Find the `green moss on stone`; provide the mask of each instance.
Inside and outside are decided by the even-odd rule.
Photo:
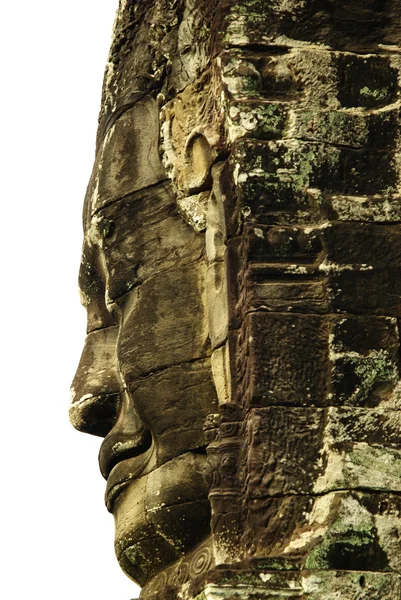
[[[360,90],[360,95],[366,97],[371,98],[377,101],[380,101],[386,99],[389,93],[389,91],[387,87],[379,89],[371,90],[369,87],[365,86]]]
[[[306,560],[305,567],[312,570],[338,568],[353,569],[360,560],[361,555],[375,542],[375,534],[373,526],[370,522],[363,523],[354,523],[351,528],[350,523],[343,523],[339,520],[328,530],[325,537],[322,542],[313,548]]]
[[[342,388],[344,383],[346,384],[345,391],[340,392],[340,397],[352,403],[366,401],[376,386],[380,384],[391,383],[395,383],[398,378],[398,370],[396,365],[385,350],[372,351],[368,356],[349,356],[345,355],[340,361],[333,375],[333,381]],[[353,391],[350,387],[353,381]]]
[[[98,222],[97,226],[100,236],[104,239],[108,237],[113,234],[114,228],[114,222],[108,219],[104,218]]]

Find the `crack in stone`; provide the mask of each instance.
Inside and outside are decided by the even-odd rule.
[[[163,187],[163,184],[171,182],[169,178],[166,178],[144,187],[138,190],[135,190],[126,194],[125,195],[110,201],[104,204],[100,207],[95,210],[91,215],[91,219],[97,215],[102,211],[119,202],[125,201],[135,195],[147,190],[155,188],[159,186]],[[164,189],[171,199],[175,201],[175,199],[168,188],[168,185]]]

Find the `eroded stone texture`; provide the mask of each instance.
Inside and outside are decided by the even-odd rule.
[[[401,315],[400,60],[401,1],[245,0],[120,0],[105,77],[94,168],[85,201],[85,234],[80,280],[81,297],[88,312],[87,340],[73,387],[71,421],[79,429],[105,437],[98,462],[107,481],[106,504],[116,521],[116,553],[122,569],[143,587],[142,600],[192,600],[298,598],[302,600],[394,600],[400,597],[401,389],[399,373],[399,319]]]

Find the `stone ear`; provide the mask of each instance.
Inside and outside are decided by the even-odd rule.
[[[187,139],[184,156],[185,186],[191,195],[211,188],[211,169],[214,159],[214,153],[207,139],[202,133],[194,132]]]

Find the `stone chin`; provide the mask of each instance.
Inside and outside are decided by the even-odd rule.
[[[151,468],[154,459],[150,459],[141,476],[135,479],[129,479],[132,470],[132,459],[124,461],[114,468],[120,467],[118,489],[108,507],[115,517],[115,550],[120,567],[129,577],[142,586],[158,572],[190,551],[208,535],[210,526],[210,506],[202,473],[205,467],[206,456],[188,452],[158,467]],[[123,471],[126,471],[126,482],[123,483]],[[114,477],[113,470],[110,476]]]

